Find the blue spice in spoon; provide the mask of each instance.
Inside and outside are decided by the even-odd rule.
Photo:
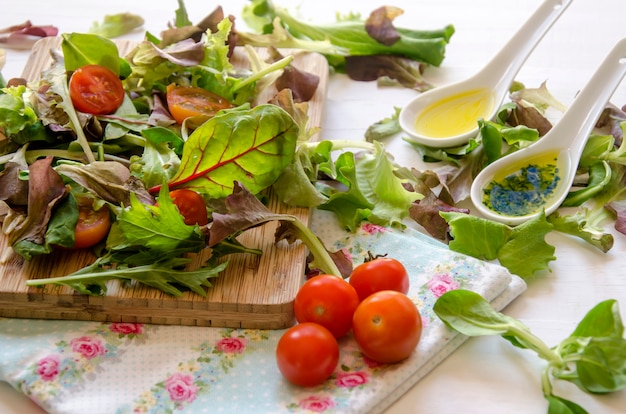
[[[537,212],[545,205],[545,201],[555,190],[560,179],[556,164],[529,164],[498,181],[494,180],[485,188],[483,200],[484,204],[493,210],[501,214],[511,216],[521,216]]]

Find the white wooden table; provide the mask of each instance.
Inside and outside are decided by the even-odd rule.
[[[541,393],[540,378],[543,362],[530,352],[517,349],[498,337],[472,338],[388,409],[388,413],[545,413],[547,405]],[[530,287],[505,312],[521,320],[550,345],[554,345],[571,333],[577,323],[589,309],[602,300],[616,298],[622,303],[622,315],[626,320],[626,236],[616,234],[614,248],[606,255],[570,237],[553,234],[548,240],[556,246],[557,261],[551,263],[552,271],[543,273],[528,281]],[[625,35],[626,4],[623,0],[575,0],[530,56],[517,78],[531,88],[546,80],[553,95],[566,104],[570,102],[614,44]],[[426,75],[431,82],[442,84],[467,77],[475,72],[495,54],[542,1],[534,0],[396,0],[393,5],[403,8],[406,13],[395,21],[400,26],[415,28],[437,28],[452,22],[456,29],[441,68],[429,70]],[[105,15],[129,11],[145,17],[147,30],[159,33],[174,16],[177,1],[132,2],[119,0],[100,2],[61,0],[31,0],[13,1],[3,0],[0,28],[30,20],[35,24],[54,24],[63,32],[84,31]],[[394,107],[404,105],[416,93],[408,90],[380,89],[373,83],[352,82],[342,75],[332,75],[330,83],[322,139],[360,139],[371,122],[390,116]],[[341,2],[274,0],[283,5],[300,3],[303,15],[320,22],[333,20],[336,12],[360,11],[363,15],[385,3],[373,0],[345,0]],[[588,396],[573,386],[557,383],[554,393],[579,403],[591,413],[617,413],[626,411],[626,391],[606,396]],[[0,413],[36,413],[41,411],[5,384],[0,382]],[[401,164],[422,166],[416,153],[399,138],[385,144]],[[7,63],[2,72],[6,79],[20,74],[28,53],[9,50]],[[192,19],[198,20],[211,11],[220,2],[187,0],[186,5]],[[229,0],[221,3],[227,13],[238,16],[245,1]],[[611,101],[618,105],[626,104],[626,81],[618,89]],[[126,37],[140,39],[142,31]]]

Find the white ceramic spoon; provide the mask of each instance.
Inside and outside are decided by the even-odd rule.
[[[566,197],[574,180],[579,161],[587,140],[607,103],[626,73],[626,37],[616,44],[581,91],[556,125],[538,141],[526,148],[517,151],[501,158],[484,168],[474,180],[471,190],[471,198],[474,205],[486,218],[512,225],[518,225],[541,213],[541,207],[535,212],[518,216],[502,214],[491,209],[483,202],[484,190],[495,178],[529,164],[529,160],[536,158],[542,154],[556,154],[559,180],[554,191],[542,201],[546,216],[558,208]]]
[[[477,122],[479,118],[492,119],[506,96],[514,78],[536,45],[573,0],[546,0],[507,43],[482,70],[467,80],[435,88],[420,94],[403,108],[399,116],[399,123],[402,129],[414,140],[422,144],[433,147],[443,148],[456,146],[464,144],[477,135],[478,127]],[[489,113],[479,114],[478,118],[469,120],[471,129],[453,136],[441,137],[428,136],[416,130],[416,120],[430,105],[466,92],[484,90],[491,94],[485,98],[491,100],[490,108],[486,108]]]

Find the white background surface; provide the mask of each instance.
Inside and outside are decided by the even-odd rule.
[[[540,376],[544,363],[532,353],[514,348],[507,342],[497,337],[471,339],[388,409],[387,413],[546,413],[547,405],[541,393]],[[365,15],[385,3],[405,9],[405,14],[396,20],[398,26],[423,29],[441,27],[451,22],[456,28],[441,68],[432,68],[425,74],[428,80],[438,85],[464,78],[474,73],[495,54],[541,2],[537,0],[399,0],[384,2],[371,0],[303,1],[275,0],[279,4],[293,6],[300,3],[302,16],[319,22],[332,21],[336,12],[344,14],[355,10]],[[552,271],[538,274],[529,282],[529,289],[504,311],[508,314],[519,318],[551,347],[569,335],[583,315],[599,301],[615,297],[622,303],[622,315],[626,320],[626,236],[615,234],[615,247],[606,255],[583,243],[565,236],[553,234],[548,240],[556,246],[557,261],[551,263]],[[545,79],[552,94],[566,104],[570,102],[614,44],[626,34],[626,3],[622,0],[575,0],[530,56],[517,78],[530,87],[538,87]],[[144,28],[158,34],[174,17],[176,0],[142,1],[108,0],[104,2],[57,0],[30,0],[14,1],[2,0],[0,28],[30,20],[35,24],[53,24],[63,32],[86,31],[94,21],[101,21],[105,14],[129,12],[141,15],[146,21],[145,27],[127,38],[141,39]],[[394,107],[402,106],[416,94],[412,90],[378,89],[374,83],[351,82],[343,75],[332,75],[330,80],[322,139],[360,139],[369,124],[391,115]],[[579,403],[591,413],[620,413],[626,411],[626,391],[606,396],[590,396],[567,384],[556,383],[555,394]],[[4,383],[0,383],[0,413],[35,413],[42,412]],[[241,0],[215,1],[187,1],[186,5],[192,20],[198,21],[221,3],[226,13],[238,16],[245,2]],[[401,164],[421,167],[418,155],[398,137],[385,144]],[[6,79],[20,75],[28,53],[7,50],[8,61],[2,72]],[[626,80],[617,90],[611,101],[620,106],[626,103]]]

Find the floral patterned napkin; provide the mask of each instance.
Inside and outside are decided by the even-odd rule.
[[[392,365],[379,364],[363,357],[351,335],[341,339],[340,363],[331,378],[318,387],[300,388],[291,385],[281,377],[274,360],[275,346],[283,331],[147,325],[143,324],[44,320],[0,319],[0,378],[25,394],[50,413],[163,413],[183,410],[187,413],[251,412],[280,413],[290,412],[373,413],[381,412],[415,384],[463,342],[466,338],[445,328],[432,311],[433,304],[442,293],[455,288],[471,289],[481,294],[500,310],[525,290],[524,282],[501,267],[452,252],[445,246],[413,229],[401,231],[365,224],[354,234],[341,231],[330,213],[316,211],[312,218],[312,227],[329,248],[344,249],[356,265],[362,262],[369,252],[395,257],[404,263],[411,276],[410,296],[421,310],[424,326],[422,338],[415,352],[408,360]]]

